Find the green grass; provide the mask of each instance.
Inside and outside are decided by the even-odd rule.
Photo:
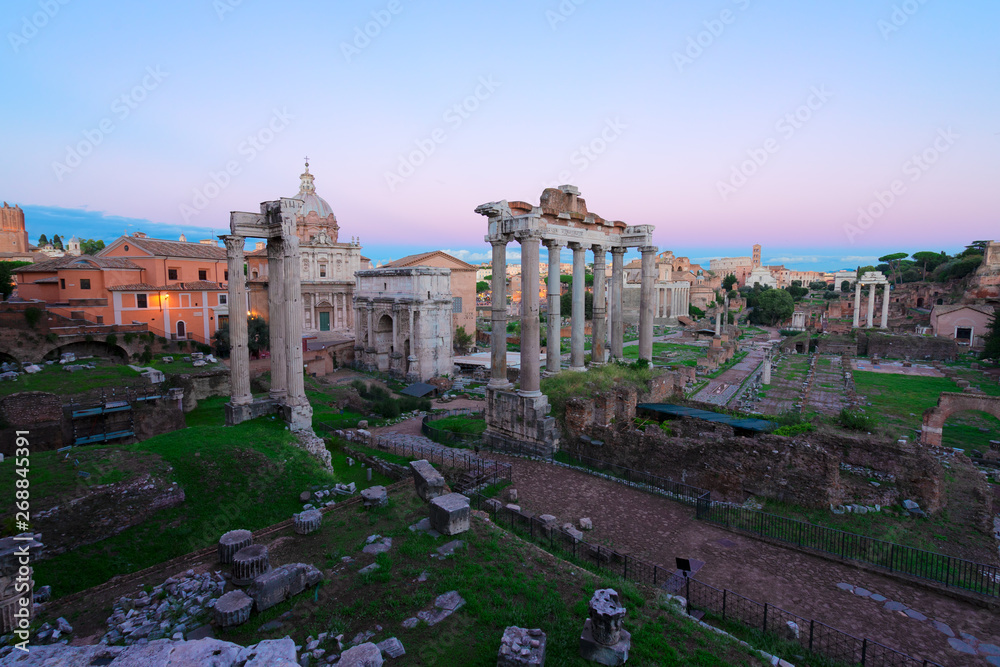
[[[670,364],[695,365],[697,358],[707,356],[707,347],[673,343],[653,342],[653,349],[654,362],[660,364]],[[623,357],[637,360],[639,353],[639,347],[638,345],[623,347]],[[672,359],[666,361],[656,360],[659,356],[673,353]]]
[[[184,357],[189,356],[193,350],[186,350],[186,351],[154,355],[154,360],[147,364],[136,361],[132,362],[134,365],[145,367],[152,367],[167,374],[185,374],[202,372],[229,368],[221,362],[214,364],[208,362],[205,366],[195,367],[191,361],[184,361]],[[171,356],[174,360],[171,364],[163,361],[164,356]]]
[[[94,370],[84,369],[69,373],[59,364],[41,365],[42,371],[38,373],[20,375],[16,381],[0,383],[0,396],[27,391],[38,391],[66,395],[80,394],[101,387],[137,383],[141,378],[140,374],[123,364],[118,364],[109,360],[94,358],[73,363],[80,364],[94,363],[98,366]]]
[[[486,424],[485,420],[482,416],[476,417],[461,415],[455,415],[428,422],[434,428],[455,433],[477,435],[483,433],[486,429]]]
[[[942,439],[943,446],[972,450],[984,453],[990,449],[990,440],[1000,440],[1000,419],[986,413],[975,411],[969,411],[952,414],[945,424]]]
[[[575,397],[590,397],[599,392],[607,391],[619,384],[634,386],[641,392],[645,390],[646,384],[654,375],[653,370],[648,368],[634,368],[612,363],[597,367],[590,367],[586,372],[564,371],[554,376],[541,379],[541,391],[548,396],[552,409],[552,414],[560,418],[564,415],[566,401]]]
[[[35,578],[39,585],[51,584],[56,597],[103,583],[115,575],[134,571],[215,543],[223,532],[234,528],[258,529],[289,518],[292,513],[302,510],[297,495],[313,485],[341,479],[341,473],[330,475],[308,453],[292,444],[292,437],[281,420],[271,417],[263,417],[234,427],[200,425],[161,435],[120,449],[131,456],[157,455],[173,467],[173,478],[185,491],[185,500],[181,505],[158,512],[151,519],[104,540],[37,563]],[[218,422],[217,409],[208,398],[191,418],[194,423]],[[44,475],[45,461],[37,461],[32,475]],[[49,465],[52,474],[59,474]]]

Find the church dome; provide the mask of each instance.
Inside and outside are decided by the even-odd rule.
[[[300,176],[301,180],[300,191],[292,198],[304,201],[303,206],[299,214],[303,218],[308,217],[311,212],[315,212],[320,219],[325,219],[331,216],[333,221],[336,221],[336,217],[327,201],[315,193],[314,177],[308,170],[309,162],[305,162],[305,171]]]

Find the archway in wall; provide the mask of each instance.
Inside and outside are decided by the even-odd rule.
[[[990,396],[983,394],[971,394],[952,392],[944,392],[940,395],[937,406],[924,411],[921,438],[922,443],[926,445],[939,446],[943,444],[943,436],[945,425],[952,415],[958,415],[959,419],[954,425],[954,438],[972,437],[972,432],[967,430],[966,426],[974,428],[988,428],[996,422],[989,422],[979,426],[972,427],[973,417],[963,417],[962,413],[972,411],[982,413],[1000,421],[1000,396]],[[1000,439],[1000,430],[993,437],[986,439]],[[985,418],[978,416],[977,421]]]
[[[12,363],[16,364],[19,363],[19,360],[10,354],[6,352],[0,351],[0,363]]]
[[[387,313],[381,316],[377,321],[374,334],[375,338],[375,346],[377,353],[377,364],[380,371],[389,371],[390,356],[393,351],[392,331],[393,327],[392,322],[392,317]]]
[[[945,421],[943,428],[942,441],[942,446],[964,449],[967,455],[974,456],[978,453],[985,456],[992,448],[995,455],[1000,455],[1000,445],[991,445],[991,441],[1000,442],[1000,417],[978,410],[967,410],[952,413]]]
[[[44,356],[42,360],[58,360],[63,353],[73,353],[78,357],[93,356],[107,358],[119,363],[127,363],[129,358],[127,351],[117,345],[110,345],[106,342],[94,340],[89,342],[85,341],[79,341],[63,345],[53,349]]]

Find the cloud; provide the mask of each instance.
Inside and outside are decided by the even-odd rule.
[[[840,261],[851,264],[860,264],[864,265],[869,264],[877,264],[878,260],[877,256],[847,256],[840,258]]]
[[[443,249],[442,251],[466,262],[473,263],[487,262],[492,260],[492,251],[473,251],[465,249],[458,250],[448,249]],[[520,252],[508,247],[506,256],[508,262],[520,262]]]

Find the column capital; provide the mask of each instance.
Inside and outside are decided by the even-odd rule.
[[[489,242],[494,248],[501,247],[505,248],[508,243],[509,243],[509,239],[505,237],[503,237],[496,239],[490,239]]]
[[[655,253],[658,251],[658,247],[654,246],[643,246],[638,248],[641,254]]]
[[[624,247],[619,247],[610,247],[610,251],[614,257],[614,255],[623,256],[627,249]]]
[[[600,254],[603,258],[604,253],[606,253],[607,249],[605,245],[601,244],[591,244],[591,249],[596,255]]]
[[[227,251],[244,253],[245,245],[245,237],[237,235],[225,235],[221,237],[226,245]]]
[[[541,240],[542,236],[541,231],[532,229],[526,229],[514,233],[514,238],[520,243],[524,241]]]
[[[587,248],[582,243],[573,241],[567,244],[569,248],[575,252],[582,251],[586,252]]]

